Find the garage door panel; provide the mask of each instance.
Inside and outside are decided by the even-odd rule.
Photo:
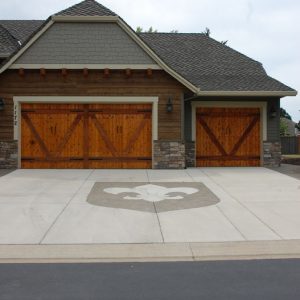
[[[256,166],[260,165],[260,110],[257,108],[197,108],[196,138],[197,156],[197,166],[248,166]]]
[[[111,116],[107,114],[102,115],[98,114],[92,114],[89,125],[89,138],[90,142],[89,149],[89,155],[93,157],[110,157],[117,156],[117,150],[119,147],[119,142],[116,135],[117,121],[115,116]]]
[[[21,140],[22,146],[22,168],[150,168],[152,164],[152,122],[151,109],[152,105],[108,104],[22,104]]]
[[[246,138],[245,137],[244,143],[241,144],[239,148],[236,152],[236,155],[244,155],[242,154],[247,153],[251,156],[254,156],[260,154],[260,143],[256,141],[260,141],[260,126],[259,121],[253,128],[253,129]],[[248,121],[248,125],[250,122],[251,121]]]
[[[55,139],[56,148],[54,145],[54,154],[59,157],[72,157],[83,158],[84,152],[83,142],[84,128],[84,123],[83,118],[78,119],[80,118],[76,117],[68,119],[62,131],[61,132],[60,137]]]
[[[148,112],[144,114],[140,114],[128,115],[124,116],[124,125],[122,129],[124,133],[122,139],[123,137],[123,154],[128,157],[135,157],[138,152],[140,157],[151,158],[152,152],[152,135],[151,133],[152,129],[151,116]]]

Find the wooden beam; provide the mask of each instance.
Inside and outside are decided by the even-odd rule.
[[[66,77],[68,74],[68,72],[66,68],[63,68],[62,71],[62,76]]]
[[[125,70],[125,73],[126,77],[130,77],[132,74],[132,70],[128,68],[128,69]]]
[[[25,70],[22,68],[20,68],[18,74],[19,72],[19,76],[23,77],[25,74]]]
[[[106,68],[105,70],[104,68],[104,77],[106,78],[110,76],[110,69]]]
[[[231,161],[248,160],[259,160],[260,158],[260,156],[250,155],[239,155],[241,156],[236,155],[232,156],[233,155],[229,155],[225,156],[197,156],[196,159],[199,160],[206,161],[204,160],[219,161]]]
[[[146,72],[148,77],[152,77],[153,73],[153,71],[150,67],[149,70],[148,68]]]
[[[89,72],[88,68],[84,68],[83,71],[83,76],[86,77],[88,76]]]
[[[40,75],[44,77],[45,75],[46,77],[46,70],[43,68],[41,68],[40,71]]]

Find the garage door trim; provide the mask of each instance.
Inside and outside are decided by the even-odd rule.
[[[108,97],[100,96],[92,96],[82,97],[70,96],[72,97],[64,96],[18,96],[13,98],[14,104],[14,139],[18,141],[18,168],[22,167],[21,166],[21,103],[34,103],[49,104],[53,103],[62,104],[69,104],[73,103],[80,104],[97,104],[95,103],[104,104],[152,104],[152,148],[153,146],[153,141],[158,139],[158,103],[159,99],[158,97],[136,96],[131,97],[113,96]]]

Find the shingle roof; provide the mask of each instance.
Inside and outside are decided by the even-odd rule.
[[[54,15],[58,16],[117,16],[116,14],[104,6],[93,0],[85,0],[71,7],[59,12]]]
[[[240,91],[294,91],[293,89],[268,76],[263,67],[262,64],[210,38],[203,34],[189,33],[143,33],[138,35],[168,66],[196,87],[200,88],[201,91]],[[32,35],[45,25],[45,21],[33,20],[8,20],[0,22],[0,55],[13,55],[20,47],[18,41],[25,45]],[[93,0],[86,0],[75,5],[54,15],[56,16],[117,16],[114,12]]]
[[[291,88],[268,76],[263,67],[262,64],[230,48],[203,34],[185,33],[143,33],[139,35],[148,46],[168,65],[175,71],[203,91],[294,91]]]
[[[13,38],[9,32],[0,24],[0,58],[3,57],[7,57],[13,52],[18,49],[19,46],[17,40]]]
[[[39,28],[45,21],[41,20],[0,20],[0,25],[2,25],[15,39],[19,41],[23,44],[31,35],[31,34]]]

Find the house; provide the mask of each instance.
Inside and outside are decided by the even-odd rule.
[[[297,136],[299,131],[296,126],[298,124],[292,120],[289,119],[284,117],[281,117],[281,121],[285,128],[284,133],[285,136]]]
[[[138,34],[117,14],[93,0],[86,0],[49,17],[46,21],[30,21],[22,20],[0,21],[0,56],[2,60],[0,67],[0,167],[39,168],[175,168],[214,166],[248,166],[277,165],[280,160],[279,113],[280,97],[297,95],[295,90],[268,76],[262,64],[202,34],[194,33],[146,33]]]

